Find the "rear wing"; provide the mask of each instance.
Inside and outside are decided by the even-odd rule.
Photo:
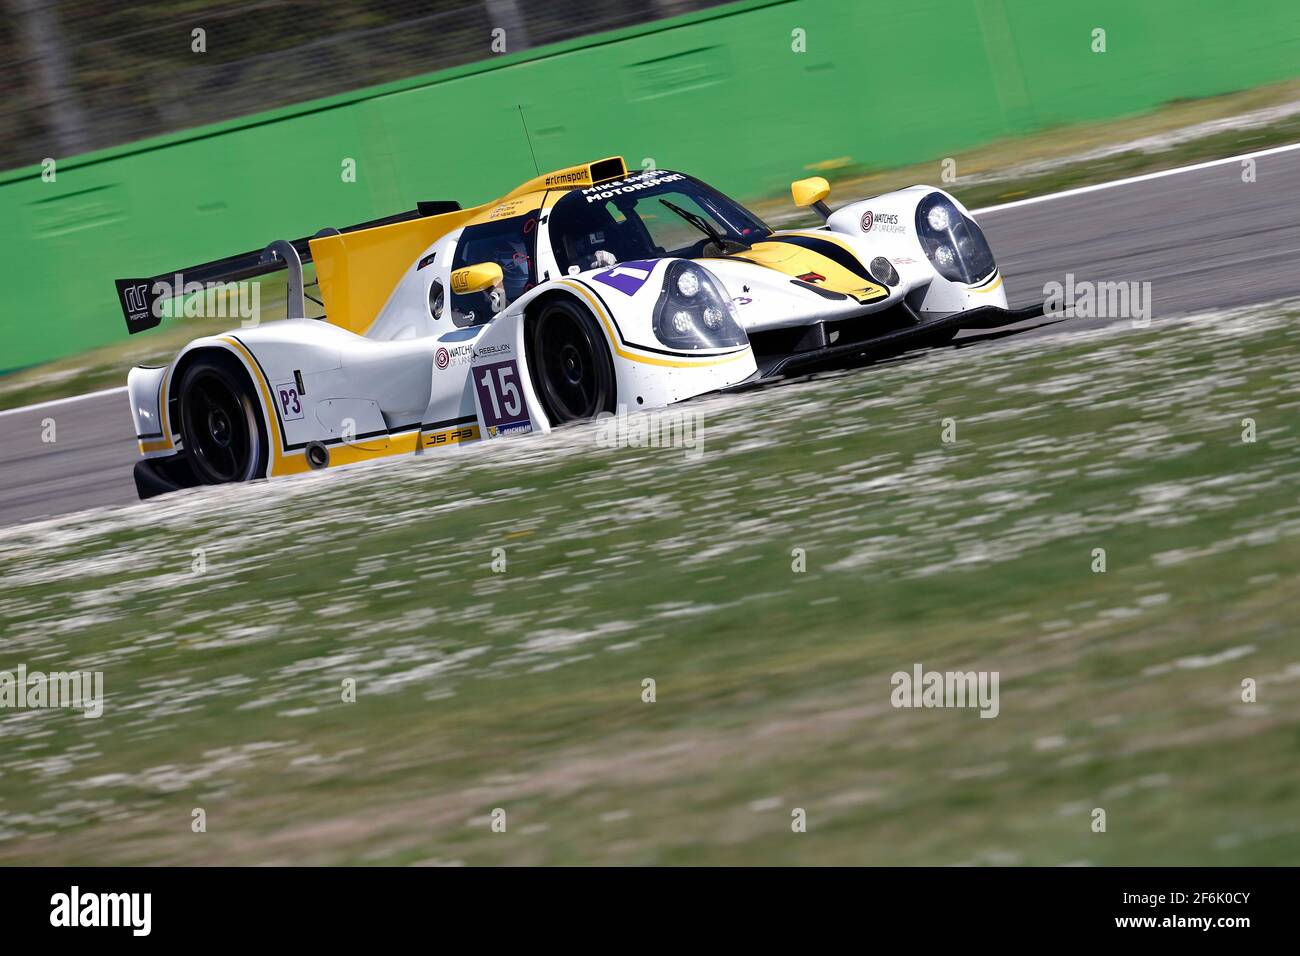
[[[312,261],[311,239],[344,234],[460,211],[461,207],[457,201],[419,202],[416,209],[338,229],[324,228],[314,236],[293,240],[277,240],[264,248],[165,272],[151,277],[115,279],[117,297],[130,335],[155,327],[162,321],[162,302],[182,297],[186,287],[205,286],[211,283],[231,283],[288,270],[287,316],[300,319],[305,313],[302,265]]]

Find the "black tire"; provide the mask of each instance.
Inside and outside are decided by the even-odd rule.
[[[583,307],[565,298],[555,298],[546,302],[531,322],[529,333],[530,357],[529,366],[534,388],[542,403],[552,425],[593,419],[602,413],[611,413],[615,410],[616,390],[615,369],[603,334],[594,317]]]
[[[265,476],[268,444],[260,413],[246,374],[232,362],[219,357],[199,356],[184,372],[178,389],[180,430],[188,463],[201,484],[216,484],[245,481]]]

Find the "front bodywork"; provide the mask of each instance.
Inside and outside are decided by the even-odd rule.
[[[990,257],[989,268],[969,281],[942,276],[927,254],[916,226],[918,205],[929,197],[941,196],[968,218],[970,213],[954,197],[928,187],[913,187],[876,198],[850,204],[835,211],[821,228],[780,230],[747,251],[705,263],[727,286],[740,321],[747,329],[763,375],[787,374],[825,362],[839,361],[879,348],[892,347],[963,328],[985,328],[1017,322],[1041,314],[1041,308],[1009,311],[1002,275]]]

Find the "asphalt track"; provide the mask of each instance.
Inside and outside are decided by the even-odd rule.
[[[1152,323],[1170,315],[1240,305],[1300,295],[1300,221],[1294,204],[1300,195],[1300,150],[1261,153],[1255,160],[1255,181],[1245,182],[1240,160],[1206,165],[1167,175],[987,210],[978,216],[1006,277],[1010,304],[1019,308],[1042,300],[1044,285],[1072,273],[1075,281],[1150,282]],[[137,500],[131,473],[137,454],[126,394],[118,391],[0,414],[0,525]],[[955,345],[979,349],[984,342],[1010,335],[1034,336],[1064,325],[1041,319],[991,333],[963,333]],[[54,419],[56,441],[44,442],[45,419]],[[1064,328],[1101,324],[1102,320],[1070,319]]]

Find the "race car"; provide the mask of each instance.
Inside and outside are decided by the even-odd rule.
[[[792,183],[793,202],[821,216],[820,227],[774,231],[743,206],[688,174],[658,169],[629,172],[622,157],[610,157],[539,175],[493,201],[466,209],[455,201],[423,202],[408,212],[145,278],[117,279],[116,287],[129,332],[157,326],[170,299],[176,314],[192,314],[177,303],[238,293],[241,281],[286,270],[288,320],[250,324],[188,343],[169,366],[132,368],[127,384],[141,456],[134,476],[141,498],[180,488],[294,474],[374,458],[552,429],[618,410],[660,407],[708,393],[859,358],[881,348],[944,341],[963,328],[989,328],[1042,314],[1042,307],[1009,311],[1002,277],[979,226],[960,202],[941,189],[920,185],[829,209],[827,181],[817,176]],[[306,289],[315,285],[324,316],[306,319]],[[314,263],[315,283],[304,286],[306,262]]]

